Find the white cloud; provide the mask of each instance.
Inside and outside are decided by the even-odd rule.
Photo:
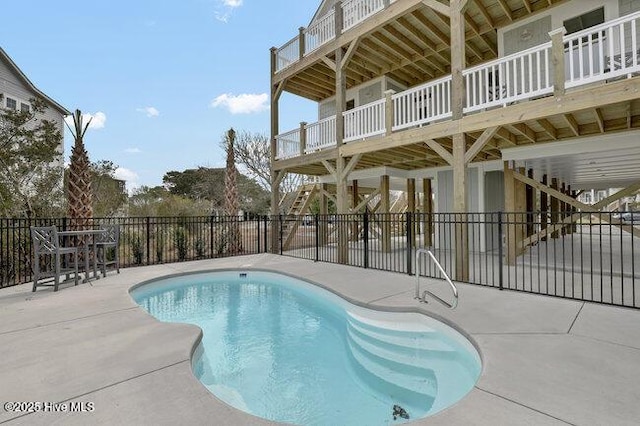
[[[142,150],[136,147],[131,147],[133,148],[127,148],[123,151],[126,153],[133,154],[137,154],[142,152]]]
[[[141,108],[137,108],[136,111],[138,112],[145,113],[147,117],[151,118],[156,117],[160,115],[159,111],[154,107],[152,106],[146,106],[148,107]]]
[[[101,112],[97,112],[94,114],[88,113],[82,114],[83,122],[83,127],[91,120],[89,125],[89,129],[95,130],[104,128],[107,118],[105,113]],[[65,119],[66,123],[73,129],[74,127],[73,116],[67,116]]]
[[[215,10],[214,15],[216,19],[222,22],[227,23],[232,14],[234,10],[242,6],[243,4],[243,0],[218,0],[217,10]]]
[[[242,94],[235,96],[232,94],[222,94],[215,98],[211,103],[211,107],[226,107],[231,114],[247,114],[256,113],[268,110],[268,96],[265,92],[261,94]]]

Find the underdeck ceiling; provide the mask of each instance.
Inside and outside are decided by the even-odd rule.
[[[410,87],[450,73],[451,60],[450,39],[450,19],[426,6],[422,6],[385,25],[373,32],[361,38],[346,69],[347,89],[385,74],[400,83]],[[496,29],[528,16],[532,13],[551,7],[563,0],[469,0],[465,15],[466,49],[466,63],[470,66],[496,58],[498,54]],[[288,79],[285,84],[284,90],[309,99],[318,101],[335,95],[335,72],[323,62],[319,61]]]

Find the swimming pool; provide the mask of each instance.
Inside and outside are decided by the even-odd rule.
[[[479,355],[471,343],[454,329],[427,316],[415,313],[395,313],[376,311],[353,305],[329,291],[291,277],[271,272],[234,270],[183,275],[156,280],[133,289],[130,294],[138,304],[161,321],[196,324],[203,330],[203,338],[192,359],[194,375],[217,397],[233,407],[270,420],[305,425],[372,425],[395,424],[431,415],[455,403],[470,391],[480,374],[481,366]]]

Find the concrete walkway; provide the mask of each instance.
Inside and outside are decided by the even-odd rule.
[[[459,284],[460,304],[454,312],[433,304],[420,306],[412,299],[414,279],[404,275],[269,255],[243,257],[134,268],[76,287],[66,286],[56,293],[46,288],[31,294],[29,284],[0,290],[0,402],[51,402],[49,410],[71,408],[70,402],[91,403],[85,412],[52,412],[24,413],[0,410],[0,422],[13,425],[90,424],[213,424],[220,425],[271,424],[220,403],[191,373],[190,354],[199,337],[199,328],[188,325],[160,323],[138,307],[127,293],[132,285],[155,277],[187,271],[241,267],[281,271],[322,285],[350,300],[379,309],[422,310],[454,324],[476,342],[483,359],[483,374],[473,390],[459,403],[437,415],[414,423],[434,425],[541,425],[568,424],[591,425],[637,425],[640,418],[640,311]],[[446,284],[434,280],[429,285],[448,298]]]

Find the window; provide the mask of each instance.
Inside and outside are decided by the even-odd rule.
[[[346,101],[346,106],[345,110],[347,111],[353,109],[355,106],[355,100],[353,99]]]
[[[6,100],[6,107],[9,109],[16,110],[17,108],[17,101],[14,99],[7,97]]]
[[[568,35],[569,34],[575,33],[584,29],[588,28],[604,23],[604,9],[602,6],[601,8],[588,12],[584,14],[567,20],[563,23],[566,30]]]
[[[30,112],[30,105],[26,103],[21,102],[20,104],[20,108],[21,112]]]

